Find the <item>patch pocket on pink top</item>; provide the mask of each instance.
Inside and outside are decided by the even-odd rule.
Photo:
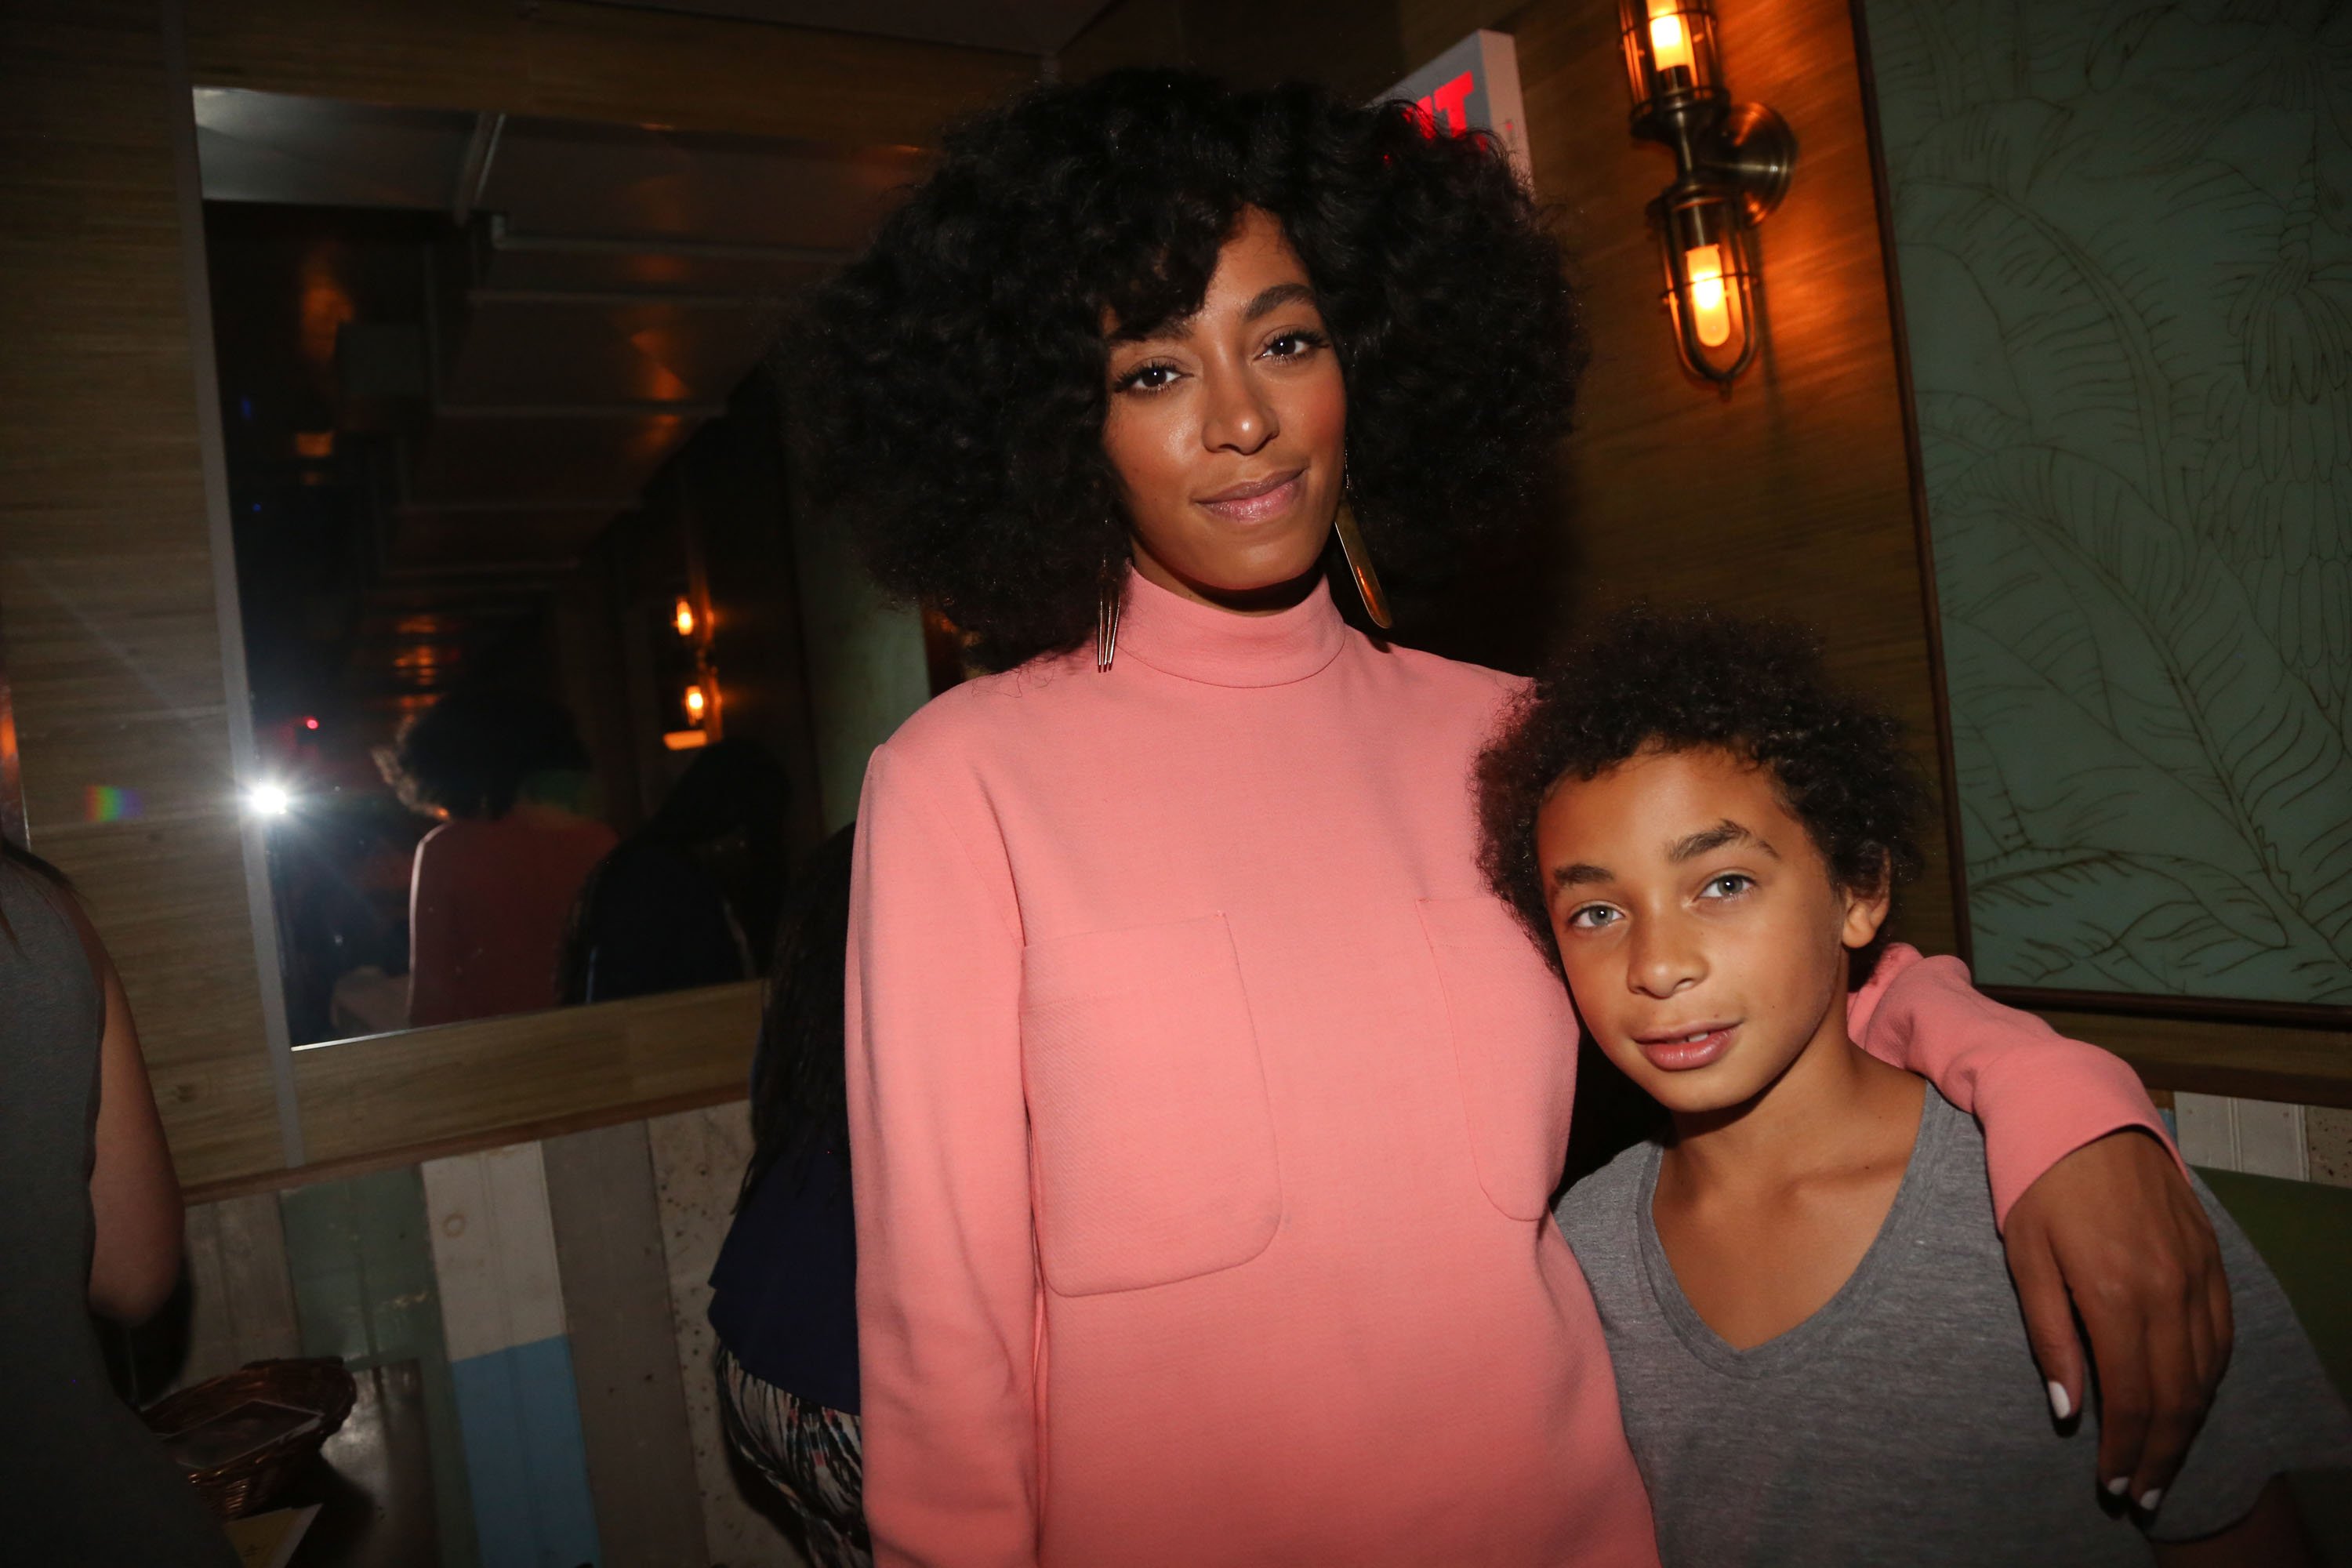
[[[1507,907],[1492,897],[1420,900],[1419,910],[1444,994],[1469,1138],[1481,1186],[1498,1211],[1518,1221],[1541,1218],[1563,1171],[1574,1089],[1579,1027],[1566,990]]]
[[[1222,914],[1188,921],[1052,939],[1024,950],[1022,1032],[1040,1258],[1048,1287],[1067,1297],[1161,1286],[1244,1264],[1266,1249],[1280,1225],[1283,1205],[1272,1118],[1260,1053],[1231,935]]]

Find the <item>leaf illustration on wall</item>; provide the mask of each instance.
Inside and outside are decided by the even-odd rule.
[[[2197,861],[2075,851],[2049,851],[2011,864],[1992,863],[1970,897],[1984,899],[2004,933],[1998,958],[2031,984],[2081,984],[2086,969],[2098,975],[2098,989],[2154,992],[2266,984],[2312,990],[2315,1000],[2352,1004],[2352,985],[2325,964],[2269,943],[2228,916],[2251,916],[2257,926],[2263,910]]]
[[[2210,0],[2119,0],[2098,10],[1870,0],[1870,22],[1918,410],[1979,974],[2020,984],[2352,1003],[2352,247],[2334,224],[2330,171],[2352,115],[2352,36],[2335,6]]]

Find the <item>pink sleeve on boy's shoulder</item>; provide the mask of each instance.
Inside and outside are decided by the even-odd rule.
[[[1848,1029],[1872,1055],[1929,1079],[1953,1105],[1974,1115],[1983,1127],[1997,1222],[2005,1226],[2011,1206],[2038,1178],[2069,1153],[2109,1133],[2137,1127],[2153,1133],[2179,1158],[2135,1072],[2123,1061],[2100,1048],[2062,1037],[2039,1017],[1989,999],[1974,987],[1967,966],[1954,957],[1926,957],[1907,944],[1890,944],[1867,984],[1849,998]]]

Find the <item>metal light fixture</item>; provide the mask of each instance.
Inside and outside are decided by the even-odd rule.
[[[1664,248],[1667,304],[1685,367],[1725,389],[1751,363],[1759,340],[1752,229],[1782,200],[1796,154],[1795,140],[1780,116],[1762,104],[1734,103],[1720,74],[1713,0],[1621,0],[1623,45],[1633,103],[1632,124],[1634,135],[1667,145],[1676,158],[1677,178],[1648,208]]]

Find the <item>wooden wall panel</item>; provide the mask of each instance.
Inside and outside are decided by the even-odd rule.
[[[673,1322],[667,1265],[646,1123],[633,1122],[548,1140],[543,1158],[604,1568],[705,1568],[710,1563]]]
[[[434,1270],[481,1558],[486,1564],[568,1564],[602,1561],[580,1417],[541,1143],[530,1142],[432,1161],[419,1166]]]
[[[192,1207],[186,1215],[185,1253],[190,1304],[185,1358],[165,1392],[238,1369],[250,1361],[299,1354],[299,1337],[278,1194],[263,1193]]]
[[[190,68],[197,85],[257,89],[397,105],[494,110],[870,144],[928,142],[944,119],[988,102],[1036,76],[1038,60],[1029,56],[559,0],[526,5],[494,0],[188,0]]]
[[[356,1375],[382,1367],[407,1380],[422,1409],[439,1568],[475,1568],[480,1561],[456,1390],[446,1351],[421,1176],[414,1167],[302,1186],[282,1195],[280,1213],[303,1354],[339,1356]],[[389,1515],[404,1531],[415,1531],[420,1521],[396,1505]]]
[[[183,1177],[193,1182],[281,1163],[229,759],[221,655],[203,489],[173,148],[176,127],[156,0],[37,0],[6,7],[0,29],[0,584],[28,824],[37,847],[72,874],[122,973],[157,1081],[158,1099]],[[85,790],[100,784],[136,793],[142,816],[111,823],[85,822]]]
[[[2352,1109],[2352,1029],[2271,1026],[2213,1020],[2112,1016],[2036,1008],[2060,1033],[2096,1043],[2126,1058],[2151,1088]]]
[[[714,1361],[717,1342],[707,1315],[712,1293],[708,1282],[731,1220],[733,1200],[752,1149],[748,1104],[736,1103],[648,1120],[646,1131],[658,1206],[676,1348],[685,1397],[692,1455],[709,1560],[737,1568],[799,1568],[803,1558],[772,1518],[777,1507],[754,1470],[733,1456],[725,1437]]]

